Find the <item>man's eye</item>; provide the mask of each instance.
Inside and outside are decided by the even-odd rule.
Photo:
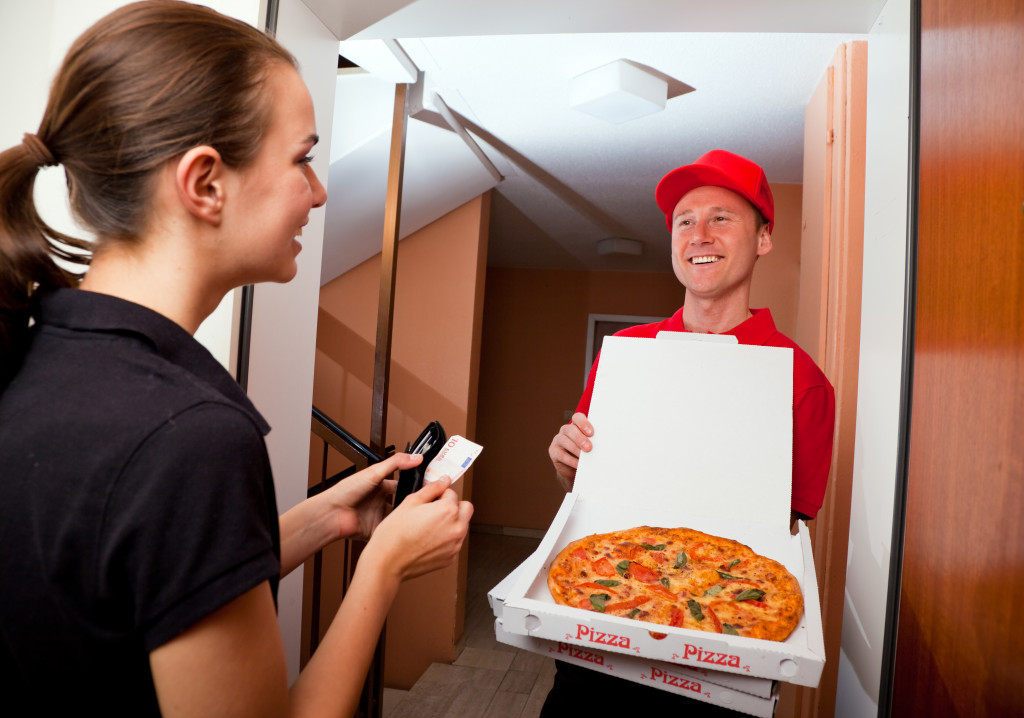
[[[299,160],[299,163],[302,164],[308,165],[309,164],[313,161],[314,157],[314,156],[310,155],[306,155]]]

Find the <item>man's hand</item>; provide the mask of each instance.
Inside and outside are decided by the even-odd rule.
[[[570,423],[562,426],[559,431],[553,438],[549,448],[549,457],[553,463],[558,481],[568,493],[572,489],[581,452],[590,451],[592,447],[592,443],[589,437],[593,436],[594,430],[592,425],[583,413],[578,412],[573,415]]]

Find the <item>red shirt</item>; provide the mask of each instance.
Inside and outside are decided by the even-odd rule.
[[[822,504],[831,463],[835,414],[835,401],[833,387],[809,355],[786,336],[777,330],[768,309],[752,309],[753,316],[724,334],[735,335],[741,344],[792,348],[794,357],[793,404],[793,469],[791,506],[792,510],[809,518],[814,518]],[[654,338],[659,331],[684,332],[682,307],[668,319],[655,323],[635,326],[616,332],[616,336]],[[576,410],[588,415],[599,356],[591,368],[587,384]]]

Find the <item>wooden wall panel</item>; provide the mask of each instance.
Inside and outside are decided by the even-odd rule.
[[[920,172],[918,278],[905,541],[892,707],[892,716],[1011,716],[1024,711],[1024,656],[1020,649],[1020,608],[1024,587],[1024,450],[1024,225],[1024,85],[1018,75],[1024,46],[1024,4],[1017,0],[922,0]]]
[[[805,114],[804,217],[799,318],[796,341],[815,358],[836,390],[836,424],[830,475],[821,512],[809,524],[818,579],[827,662],[817,689],[784,686],[775,715],[826,718],[834,715],[843,617],[856,421],[862,276],[866,119],[867,43],[860,41],[840,44]]]

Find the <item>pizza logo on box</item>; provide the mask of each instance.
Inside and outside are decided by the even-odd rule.
[[[655,682],[660,681],[667,685],[692,691],[696,693],[702,693],[701,685],[699,682],[683,678],[666,672],[659,668],[652,666],[651,671],[650,679]]]
[[[557,654],[566,654],[570,657],[593,663],[597,665],[605,665],[604,656],[566,643],[558,642]]]
[[[582,624],[577,624],[576,640],[585,640],[594,643],[628,649],[630,648],[630,641],[629,637],[604,632],[595,630],[589,626]]]
[[[694,661],[737,668],[741,668],[740,659],[738,655],[722,653],[710,651],[706,651],[699,647],[686,643],[683,655],[673,654],[673,659],[694,660]]]

